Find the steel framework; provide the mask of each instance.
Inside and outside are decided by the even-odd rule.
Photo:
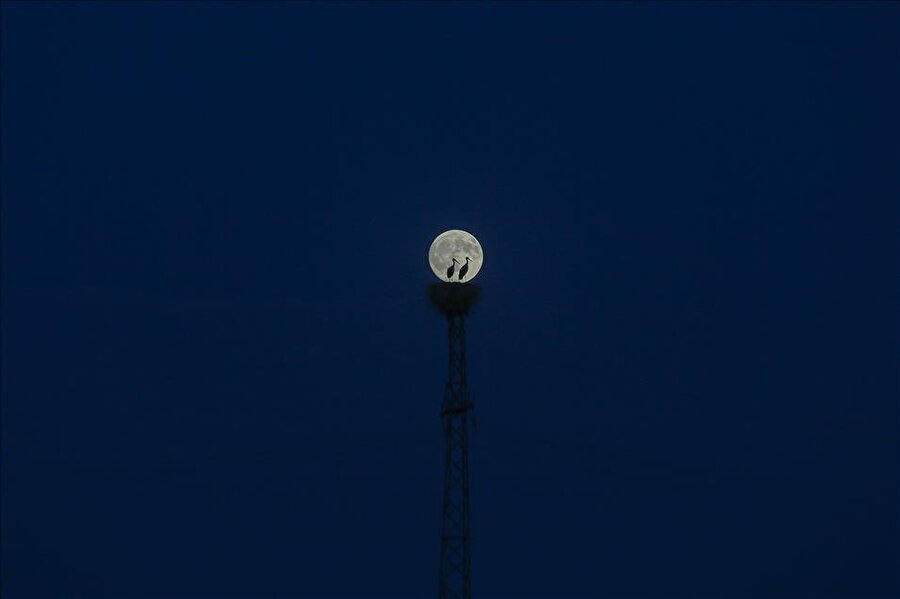
[[[473,406],[469,394],[466,375],[465,312],[447,312],[449,351],[448,378],[446,385],[441,410],[443,423],[445,447],[443,513],[439,599],[471,599],[471,559],[468,460],[468,416]]]

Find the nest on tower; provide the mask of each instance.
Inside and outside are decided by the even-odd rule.
[[[443,282],[428,284],[428,294],[432,304],[441,314],[447,316],[467,314],[480,296],[480,287],[472,283],[460,283]]]

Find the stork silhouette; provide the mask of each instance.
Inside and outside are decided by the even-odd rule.
[[[446,273],[447,277],[448,280],[452,280],[453,275],[455,271],[455,266],[458,262],[455,257],[452,260],[451,266],[447,269]]]
[[[467,255],[466,260],[466,262],[461,268],[458,276],[459,280],[463,280],[467,273],[469,268],[469,261],[471,260]]]

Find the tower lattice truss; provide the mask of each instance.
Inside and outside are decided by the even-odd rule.
[[[468,443],[467,417],[472,407],[469,395],[466,376],[465,333],[465,318],[463,314],[449,314],[448,318],[449,330],[449,374],[442,404],[442,414],[445,442],[445,461],[440,586],[439,599],[469,599],[471,595],[470,514],[469,502]]]

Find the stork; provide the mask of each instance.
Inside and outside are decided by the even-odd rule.
[[[453,275],[455,270],[455,266],[458,262],[455,257],[452,260],[451,266],[446,270],[447,278],[448,280],[452,280]]]
[[[466,259],[466,263],[460,268],[459,274],[458,276],[459,280],[463,280],[468,271],[470,258],[467,255]]]

